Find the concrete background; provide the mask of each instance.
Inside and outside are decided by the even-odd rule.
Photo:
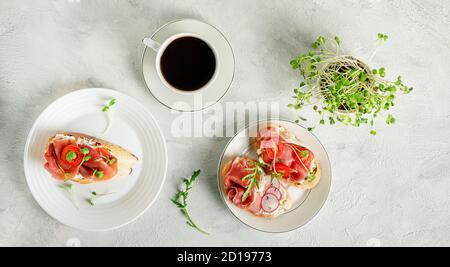
[[[337,245],[352,246],[381,245],[431,246],[450,245],[450,91],[447,83],[450,72],[450,1],[364,0],[264,1],[258,0],[202,1],[74,0],[35,1],[31,0],[0,1],[0,246],[62,246],[79,243],[83,246],[279,246],[320,246]],[[369,135],[367,129],[346,128],[339,125],[319,128],[316,133],[328,151],[332,161],[334,178],[330,196],[324,208],[315,219],[301,229],[285,234],[266,234],[247,228],[228,213],[217,191],[216,168],[220,152],[227,142],[228,138],[174,138],[169,130],[173,116],[149,94],[140,75],[142,47],[140,40],[166,22],[185,17],[202,19],[221,29],[233,46],[236,58],[236,76],[230,92],[222,102],[240,100],[276,101],[285,107],[299,78],[289,67],[290,59],[306,49],[307,45],[319,35],[340,35],[345,48],[358,56],[369,53],[377,32],[389,33],[390,41],[381,48],[372,66],[387,68],[388,76],[402,74],[406,83],[416,88],[412,94],[398,98],[394,113],[398,123],[391,127],[378,122],[376,137]],[[135,222],[119,230],[103,233],[87,233],[68,228],[49,217],[36,203],[28,190],[23,171],[23,149],[29,129],[41,111],[54,100],[71,91],[86,87],[104,87],[119,90],[141,100],[155,115],[167,137],[170,161],[168,179],[158,200],[146,214]],[[204,236],[188,228],[179,212],[169,201],[181,177],[189,175],[197,167],[204,173],[191,196],[191,212],[197,223],[213,234]],[[281,113],[283,118],[294,119],[296,115],[284,107]]]

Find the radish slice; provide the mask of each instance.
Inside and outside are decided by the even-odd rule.
[[[270,193],[266,193],[262,198],[261,205],[262,210],[267,213],[271,213],[277,210],[280,204],[280,202],[275,194]]]
[[[265,192],[265,194],[273,194],[278,198],[276,199],[280,200],[282,199],[282,195],[281,190],[273,186],[269,186]]]

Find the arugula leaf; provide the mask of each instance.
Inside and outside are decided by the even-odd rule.
[[[252,168],[247,168],[244,170],[251,171],[253,172],[249,174],[242,178],[242,181],[249,181],[249,183],[246,188],[246,190],[243,195],[241,201],[245,202],[248,197],[252,194],[252,190],[255,186],[259,189],[259,179],[263,174],[263,169],[260,163],[259,162],[255,162],[255,166]]]
[[[188,201],[187,203],[189,192],[192,188],[193,184],[198,178],[201,172],[200,170],[195,170],[189,179],[185,178],[183,180],[184,186],[184,190],[179,190],[171,201],[179,208],[184,217],[187,219],[186,224],[204,234],[208,235],[210,234],[197,226],[190,216],[188,210]]]

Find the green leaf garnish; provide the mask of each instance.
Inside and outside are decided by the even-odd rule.
[[[85,155],[89,154],[90,150],[86,147],[82,148],[81,147],[80,152],[84,155]]]
[[[310,153],[306,150],[302,150],[300,153],[301,157],[304,158],[308,158],[309,154]]]
[[[192,176],[188,179],[187,178],[183,179],[184,186],[184,190],[178,190],[178,191],[173,199],[171,199],[172,203],[174,203],[180,210],[183,215],[187,220],[186,223],[191,227],[195,229],[204,234],[208,235],[210,234],[197,226],[190,216],[188,210],[188,201],[187,203],[189,192],[192,188],[193,184],[198,178],[201,172],[200,170],[197,170],[193,172]]]
[[[116,101],[116,99],[111,99],[108,104],[109,105],[104,106],[102,110],[102,112],[108,112],[110,108],[114,105],[115,105]]]
[[[386,122],[388,125],[393,124],[394,124],[396,120],[393,116],[389,114],[387,118],[386,117]]]
[[[383,41],[387,41],[388,39],[388,35],[382,33],[378,33],[377,36],[379,40]]]
[[[77,154],[73,151],[69,151],[66,155],[66,161],[70,162],[71,161],[75,160],[77,158]]]
[[[96,168],[93,173],[93,175],[97,178],[102,179],[104,176],[104,172],[102,171],[98,171]]]
[[[315,174],[317,170],[318,169],[314,168],[308,173],[308,177],[307,175],[306,180],[307,182],[311,182],[315,180],[316,179],[316,175]]]
[[[337,45],[339,46],[341,44],[341,40],[340,37],[336,36],[334,37],[336,38],[334,38]]]

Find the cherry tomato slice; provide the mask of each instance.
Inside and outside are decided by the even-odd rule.
[[[78,146],[74,145],[69,145],[65,147],[64,148],[61,154],[61,160],[66,163],[72,166],[77,166],[81,163],[83,158],[83,154],[80,152],[80,148]],[[72,157],[68,156],[69,152],[70,154],[71,152],[76,154]],[[69,160],[67,159],[72,158]]]

